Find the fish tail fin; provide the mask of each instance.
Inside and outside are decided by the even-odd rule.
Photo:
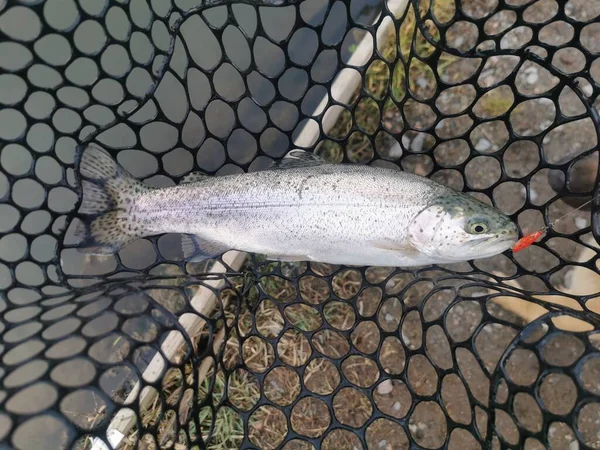
[[[82,153],[79,167],[82,180],[83,200],[79,211],[82,221],[78,223],[75,233],[81,240],[77,248],[80,252],[92,254],[114,254],[130,243],[147,234],[136,212],[136,199],[142,194],[151,189],[136,179],[121,166],[104,150],[96,147],[88,146]]]

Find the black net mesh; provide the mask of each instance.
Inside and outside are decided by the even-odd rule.
[[[0,12],[0,449],[221,449],[248,448],[296,450],[446,448],[600,449],[600,301],[598,201],[561,220],[539,243],[523,251],[467,263],[413,269],[339,267],[324,264],[274,263],[233,251],[204,264],[183,261],[177,234],[139,240],[112,257],[89,257],[76,252],[74,228],[81,199],[76,165],[78,151],[90,143],[106,149],[137,177],[154,186],[174,185],[193,170],[219,175],[259,170],[295,147],[314,151],[329,160],[393,167],[430,177],[494,205],[514,218],[523,233],[531,232],[590,200],[598,188],[598,115],[593,103],[600,91],[600,2],[589,0],[328,0],[231,2],[186,0],[2,0]]]

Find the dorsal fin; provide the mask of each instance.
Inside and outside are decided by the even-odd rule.
[[[320,166],[318,165],[331,164],[321,157],[313,153],[298,149],[294,149],[287,153],[287,154],[283,159],[273,162],[269,167],[268,165],[267,170],[280,170],[303,167]]]
[[[180,184],[189,183],[195,183],[203,181],[211,177],[201,172],[192,172],[182,178],[180,182]]]

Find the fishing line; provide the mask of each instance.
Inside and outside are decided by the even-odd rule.
[[[578,207],[554,220],[548,225],[543,227],[538,230],[523,237],[516,242],[512,248],[513,253],[520,251],[530,246],[534,243],[547,231],[552,228],[560,221],[576,212],[594,201],[600,197],[600,193]]]

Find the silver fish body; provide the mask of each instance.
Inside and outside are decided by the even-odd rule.
[[[497,254],[511,247],[517,239],[517,228],[507,216],[466,194],[459,193],[423,177],[400,171],[360,165],[327,164],[315,157],[303,156],[309,161],[288,161],[287,168],[218,177],[206,177],[200,181],[166,188],[150,188],[133,179],[102,150],[90,146],[83,154],[80,168],[84,181],[83,213],[94,214],[81,234],[87,236],[87,251],[98,253],[112,253],[138,237],[168,233],[183,233],[194,236],[195,249],[207,258],[232,249],[266,255],[271,259],[294,261],[300,260],[359,266],[417,266],[460,261]],[[469,233],[463,231],[473,220],[486,226],[485,233]],[[112,214],[111,221],[99,223]],[[98,197],[103,199],[99,207]]]

